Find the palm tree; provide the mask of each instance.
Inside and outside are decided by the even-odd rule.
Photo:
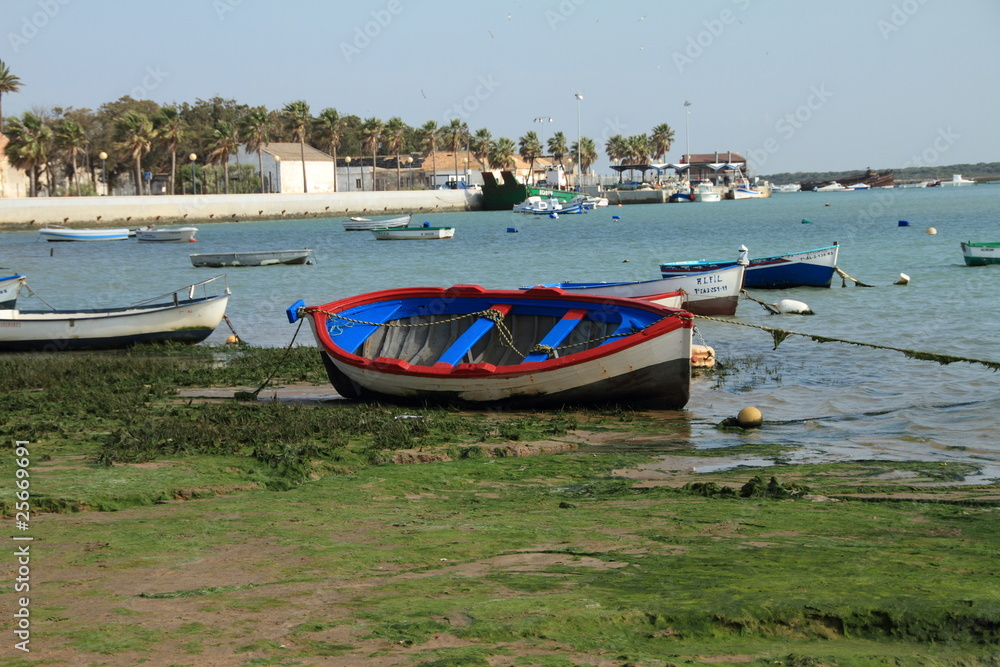
[[[240,141],[236,125],[227,121],[219,121],[212,132],[212,142],[208,156],[209,163],[221,165],[224,170],[225,193],[229,194],[230,189],[229,166],[228,161],[230,156],[238,150]]]
[[[338,192],[337,175],[337,154],[347,125],[345,120],[334,108],[325,108],[320,114],[317,120],[317,131],[319,135],[330,147],[334,169],[334,191]]]
[[[375,176],[377,152],[382,134],[384,129],[384,125],[382,121],[376,117],[370,117],[365,120],[362,125],[363,146],[365,150],[370,150],[372,154],[372,192],[377,189]]]
[[[491,144],[488,154],[488,159],[491,165],[499,169],[512,169],[516,165],[514,158],[516,147],[514,143],[511,139],[505,137],[501,137]]]
[[[77,197],[80,196],[80,190],[77,165],[77,156],[83,149],[87,141],[83,126],[73,120],[63,120],[58,126],[55,133],[56,145],[69,153],[72,169],[72,175]]]
[[[623,161],[627,156],[627,147],[625,138],[621,135],[613,135],[606,140],[605,147],[605,152],[611,161]]]
[[[451,120],[450,124],[446,127],[442,129],[442,134],[446,142],[446,147],[454,153],[455,171],[455,180],[459,181],[458,170],[458,152],[468,134],[468,127],[466,123],[457,118]]]
[[[135,186],[137,195],[141,194],[141,186],[142,178],[141,161],[143,154],[150,150],[154,139],[157,135],[152,122],[145,114],[134,112],[126,112],[115,120],[116,137],[119,143],[119,147],[128,152],[134,161],[135,173]]]
[[[579,166],[581,173],[587,173],[597,158],[597,149],[594,141],[587,137],[582,137],[579,142],[574,142],[570,149],[571,155],[578,155],[581,163]]]
[[[557,131],[547,142],[547,148],[551,155],[558,161],[561,168],[563,168],[563,158],[566,154],[568,149],[567,148],[566,137],[562,131]]]
[[[4,132],[9,141],[5,149],[6,154],[12,165],[27,172],[30,180],[30,196],[37,197],[38,183],[38,168],[46,164],[48,147],[52,137],[51,129],[45,124],[42,118],[30,112],[25,112],[20,119],[14,118],[8,120]]]
[[[666,122],[655,126],[652,130],[650,141],[653,155],[655,159],[662,159],[670,149],[674,138],[674,132]]]
[[[534,131],[529,131],[519,139],[519,155],[529,163],[529,167],[528,182],[532,180],[534,173],[533,166],[536,159],[541,155],[542,149],[538,136]]]
[[[165,106],[160,109],[158,115],[153,119],[158,138],[171,156],[171,167],[169,185],[169,194],[175,194],[176,157],[177,151],[184,134],[185,123],[181,117],[177,108],[172,106]]]
[[[8,93],[19,92],[22,85],[21,80],[17,76],[12,74],[6,64],[0,60],[0,128],[3,128],[2,101],[2,95]]]
[[[302,100],[296,100],[285,105],[284,110],[285,118],[289,128],[293,135],[294,139],[300,143],[300,154],[302,166],[303,186],[304,193],[308,193],[306,173],[306,167],[304,155],[304,147],[307,129],[311,122],[311,117],[308,104]]]
[[[404,142],[406,130],[406,126],[400,117],[394,117],[389,119],[385,126],[386,151],[396,155],[397,190],[401,190],[400,153]]]
[[[489,130],[485,128],[480,128],[470,139],[470,148],[474,157],[486,168],[488,165],[488,157],[492,140]]]
[[[430,153],[432,157],[432,162],[433,174],[431,180],[431,188],[433,189],[436,185],[437,172],[436,163],[436,150],[440,129],[435,121],[429,120],[420,128],[419,133],[421,147],[426,153]]]
[[[262,161],[262,148],[269,140],[269,135],[271,127],[271,120],[270,115],[264,107],[255,107],[247,112],[240,120],[238,126],[238,134],[240,139],[246,146],[248,152],[256,152],[258,157],[258,165],[262,194],[264,190],[264,179]]]
[[[436,122],[430,120],[420,126],[420,147],[425,153],[430,153],[431,157],[431,167],[434,171],[431,177],[431,190],[437,186],[437,141],[440,135],[441,130]]]

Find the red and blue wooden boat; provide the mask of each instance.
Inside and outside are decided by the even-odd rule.
[[[319,306],[307,306],[301,300],[287,310],[290,323],[308,316],[332,384],[343,397],[353,400],[526,407],[556,407],[575,404],[615,404],[641,408],[678,409],[688,403],[690,382],[692,317],[687,311],[632,299],[574,294],[558,289],[493,290],[474,285],[458,285],[450,288],[416,287],[380,291],[346,298]]]
[[[803,286],[830,287],[837,262],[839,245],[835,243],[831,246],[807,251],[750,259],[744,277],[743,287],[757,289],[779,289]],[[662,277],[682,275],[716,269],[736,264],[737,260],[711,261],[702,260],[660,264],[660,268]]]

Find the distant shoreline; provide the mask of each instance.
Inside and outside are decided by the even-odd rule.
[[[313,218],[332,218],[356,216],[374,217],[402,213],[425,214],[482,210],[482,194],[463,190],[419,190],[413,191],[359,192],[316,194],[282,194],[180,195],[13,198],[0,200],[0,231],[21,231],[56,225],[78,228],[135,226],[155,224],[170,225],[182,224]]]

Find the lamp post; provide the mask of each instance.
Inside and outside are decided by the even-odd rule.
[[[98,156],[102,162],[102,182],[104,186],[104,195],[107,196],[108,192],[107,182],[106,175],[106,160],[108,156],[106,152],[101,151]]]
[[[281,160],[280,156],[276,155],[273,157],[275,164],[275,173],[272,179],[271,185],[270,189],[272,193],[277,193],[280,186],[281,165],[280,164]]]
[[[407,156],[406,161],[408,165],[409,175],[409,189],[413,189],[414,187],[412,175],[412,165],[414,160],[412,156]]]
[[[467,186],[469,182],[469,169],[468,171],[469,161],[467,157],[463,159],[463,168],[465,183]]]
[[[580,102],[582,101],[583,97],[581,92],[578,91],[574,94],[578,104],[578,148],[577,165],[578,175],[582,175],[582,145],[581,122],[581,106]],[[575,184],[579,186],[579,183]]]
[[[686,142],[687,162],[690,163],[690,157],[689,134],[689,122],[690,112],[687,108],[691,106],[691,102],[685,100],[684,104],[686,115],[685,119],[686,123],[686,128],[685,132],[686,136]]]
[[[348,191],[351,191],[353,188],[351,180],[350,167],[352,160],[351,156],[345,157],[345,162],[347,167],[348,183]]]
[[[191,165],[192,194],[196,195],[197,193],[196,183],[195,176],[195,162],[197,158],[196,154],[192,152],[188,155]]]

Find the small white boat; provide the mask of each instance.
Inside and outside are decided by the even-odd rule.
[[[84,349],[119,349],[142,343],[161,342],[197,343],[205,339],[217,328],[225,313],[230,291],[222,275],[131,306],[115,308],[64,310],[28,310],[8,309],[0,310],[0,351],[42,351],[53,352]]]
[[[960,174],[953,174],[951,181],[943,180],[940,183],[941,186],[962,186],[975,185],[977,181],[966,179]]]
[[[714,187],[710,181],[704,180],[696,185],[692,194],[692,201],[697,202],[718,202],[722,200],[722,193]]]
[[[135,229],[135,237],[138,243],[174,243],[195,242],[195,235],[198,230],[196,227],[185,227],[161,228],[151,226],[144,228]]]
[[[0,277],[0,309],[12,309],[16,307],[16,303],[21,286],[24,282],[25,275],[20,274],[17,274],[5,277]]]
[[[786,184],[776,185],[772,187],[772,193],[786,193],[799,192],[801,189],[801,185],[797,183],[790,184]]]
[[[813,188],[813,192],[826,192],[843,191],[847,191],[851,189],[844,186],[835,181],[833,181],[825,185]]]
[[[596,207],[596,203],[589,206],[589,209],[585,205],[586,197],[576,197],[569,201],[562,201],[552,197],[546,198],[539,196],[530,196],[523,202],[513,207],[514,212],[534,215],[569,214],[579,214]]]
[[[412,218],[412,214],[410,215],[377,219],[371,219],[363,217],[352,217],[342,223],[346,231],[364,231],[379,228],[392,228],[407,227],[410,223]]]
[[[57,225],[50,225],[39,230],[40,237],[50,242],[65,241],[106,241],[127,240],[130,236],[130,230],[126,228],[122,229],[74,229]]]
[[[293,250],[208,253],[189,254],[190,260],[195,267],[228,267],[265,266],[282,264],[293,265],[312,264],[313,249],[297,249]]]
[[[416,227],[388,229],[374,229],[370,230],[376,240],[415,240],[438,239],[448,239],[454,236],[455,229],[452,227],[436,227],[426,226],[424,227]]]

